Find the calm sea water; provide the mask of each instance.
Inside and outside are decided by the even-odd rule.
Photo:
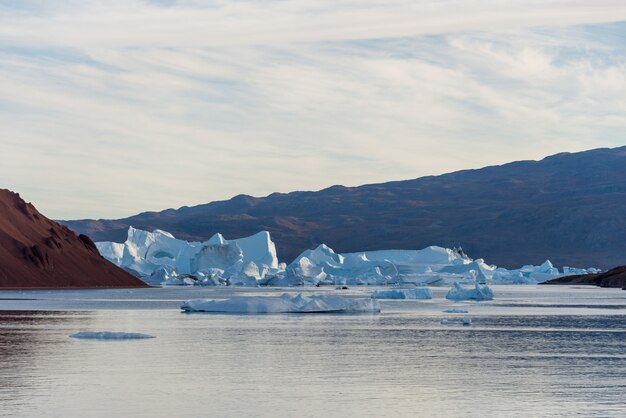
[[[0,292],[0,416],[21,417],[172,417],[229,416],[302,417],[458,416],[483,417],[536,416],[626,416],[626,293],[622,290],[495,286],[495,302],[453,304],[442,299],[444,290],[436,289],[433,301],[392,301],[384,303],[381,315],[240,315],[184,314],[177,309],[182,299],[200,297],[226,297],[234,292],[262,294],[264,290],[170,289],[52,292]],[[126,331],[153,334],[157,339],[120,341],[77,340],[67,337],[77,331]],[[451,307],[469,309],[473,322],[470,327],[440,325],[441,319],[463,317],[442,311]],[[347,292],[366,297],[372,289],[359,288]]]

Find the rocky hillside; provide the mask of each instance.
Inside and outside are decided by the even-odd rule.
[[[577,285],[593,285],[603,287],[622,288],[626,288],[626,266],[620,266],[603,273],[582,275],[569,276],[551,280],[542,284],[547,284],[556,285],[560,284]]]
[[[145,287],[141,281],[101,257],[92,240],[85,235],[78,236],[67,227],[50,220],[38,212],[33,205],[22,200],[19,195],[8,190],[0,189],[0,288],[67,288],[90,287]]]

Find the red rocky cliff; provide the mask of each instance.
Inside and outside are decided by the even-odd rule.
[[[38,212],[33,205],[22,200],[18,194],[5,189],[0,189],[0,288],[67,288],[90,287],[145,287],[144,283],[101,257],[92,240],[84,235],[76,236],[70,229],[47,218]]]

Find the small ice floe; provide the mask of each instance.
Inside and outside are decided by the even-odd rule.
[[[461,319],[443,319],[441,322],[442,325],[460,325],[467,326],[471,325],[472,321],[470,317],[465,316]]]
[[[144,334],[139,333],[117,332],[112,332],[104,331],[102,332],[80,332],[70,335],[71,338],[84,339],[111,340],[141,339],[155,338],[155,336]]]
[[[186,312],[238,313],[251,314],[282,313],[347,313],[380,312],[380,305],[376,299],[364,298],[354,298],[332,295],[320,295],[306,296],[299,294],[293,296],[286,293],[279,297],[263,296],[238,296],[225,300],[194,299],[184,302],[180,309]]]
[[[458,301],[463,300],[492,300],[494,296],[492,290],[486,285],[481,285],[477,282],[474,282],[474,288],[464,288],[459,282],[455,282],[451,288],[446,295],[446,299]]]
[[[372,293],[371,297],[375,299],[419,299],[423,300],[428,299],[432,299],[432,294],[429,288],[415,288],[413,289],[396,289],[382,290],[376,291]]]
[[[448,309],[443,311],[443,312],[448,313],[469,313],[469,311],[465,309]]]

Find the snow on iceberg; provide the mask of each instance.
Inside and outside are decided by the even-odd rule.
[[[501,268],[497,268],[492,275],[492,282],[499,284],[535,284],[559,277],[564,276],[578,274],[587,274],[600,272],[600,270],[593,268],[583,269],[567,267],[563,267],[563,272],[560,272],[548,259],[544,263],[539,266],[530,265],[526,265],[518,269],[509,270]]]
[[[481,259],[472,260],[460,250],[432,246],[419,250],[388,250],[357,252],[340,254],[324,244],[303,252],[290,264],[279,263],[276,253],[276,248],[268,232],[262,231],[250,237],[228,240],[218,233],[205,242],[189,242],[175,238],[172,234],[161,230],[149,232],[129,227],[127,240],[123,243],[105,242],[95,243],[104,257],[152,285],[183,285],[206,286],[224,285],[239,286],[316,286],[325,285],[340,286],[355,285],[446,286],[458,282],[462,284],[482,283],[507,284],[535,284],[567,274],[583,274],[597,271],[597,269],[577,269],[566,267],[562,273],[548,260],[539,266],[527,265],[513,271],[490,265]]]
[[[197,299],[187,301],[180,307],[183,311],[190,312],[234,313],[253,314],[280,313],[348,313],[371,312],[380,312],[380,305],[376,299],[360,298],[351,298],[333,295],[321,295],[305,296],[300,293],[294,296],[286,293],[279,297],[263,296],[239,296],[224,300]]]
[[[451,288],[446,295],[446,299],[457,301],[466,300],[492,300],[494,295],[491,289],[486,285],[481,285],[477,282],[474,283],[474,288],[464,288],[459,282],[455,282]]]
[[[154,336],[146,334],[137,333],[119,332],[115,332],[103,331],[101,332],[80,332],[70,335],[71,338],[84,339],[111,340],[141,339],[155,338]]]
[[[472,273],[470,272],[476,272],[472,276],[482,282],[492,279],[496,266],[491,266],[486,264],[483,259],[478,259],[467,263],[455,263],[444,267],[437,271],[440,273],[452,273],[464,275]]]
[[[396,289],[382,290],[376,291],[372,293],[371,297],[377,299],[419,299],[423,300],[428,299],[432,299],[432,292],[427,288],[415,288],[413,289]]]
[[[594,274],[602,272],[602,270],[595,268],[590,268],[586,269],[564,266],[563,269],[563,275],[567,276],[574,275],[579,275]]]
[[[129,227],[127,239],[124,243],[102,242],[95,243],[102,256],[119,266],[138,275],[148,283],[154,285],[204,285],[227,284],[230,277],[238,285],[258,285],[258,281],[268,274],[274,274],[280,270],[275,245],[266,231],[262,231],[252,236],[227,241],[221,234],[216,234],[210,239],[204,242],[191,242],[177,239],[170,233],[160,230],[149,232]]]
[[[355,253],[339,254],[323,244],[312,250],[306,250],[291,263],[283,273],[279,273],[266,282],[270,286],[292,286],[325,284],[332,285],[378,285],[403,284],[402,278],[414,273],[432,272],[432,266],[440,268],[461,256],[453,251],[439,247],[431,247],[421,250],[390,250]]]

